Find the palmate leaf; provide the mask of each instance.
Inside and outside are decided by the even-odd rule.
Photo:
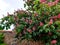
[[[0,28],[0,30],[3,30],[4,29],[1,25]]]
[[[56,21],[55,24],[60,25],[60,21]]]
[[[56,39],[57,37],[57,35],[53,35],[52,38],[52,39]]]
[[[20,20],[22,17],[27,17],[30,16],[25,13],[22,14],[18,13],[17,16]]]
[[[55,23],[58,27],[56,28],[60,29],[60,21],[56,21]]]
[[[23,25],[21,24],[20,26],[16,28],[17,33],[19,33],[23,31],[25,25]]]
[[[32,36],[31,34],[27,32],[25,36],[25,38],[29,40],[30,38],[31,40]]]
[[[6,30],[10,29],[10,26],[13,24],[15,24],[14,17],[13,15],[9,15],[11,16],[6,16],[0,20],[3,20],[0,22],[1,26],[0,24],[0,31],[2,28],[2,30],[6,28]]]

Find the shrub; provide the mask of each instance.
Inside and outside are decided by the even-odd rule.
[[[27,6],[29,7],[25,10],[27,11],[22,10],[18,10],[13,13],[15,14],[9,14],[8,12],[8,16],[7,16],[3,18],[2,19],[1,24],[0,24],[3,30],[4,28],[9,29],[12,24],[13,24],[15,28],[13,29],[16,30],[17,34],[16,35],[17,38],[22,40],[25,39],[29,40],[32,39],[35,41],[39,41],[40,40],[44,42],[45,42],[46,45],[49,45],[54,44],[59,45],[60,43],[60,1],[58,0],[49,0],[51,1],[47,0],[26,0],[28,1],[23,0],[25,1],[24,7],[28,7]]]

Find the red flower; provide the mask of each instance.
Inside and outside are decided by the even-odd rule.
[[[59,3],[57,2],[59,1],[55,1],[55,4]]]
[[[45,0],[40,0],[41,3],[45,3],[47,1]]]
[[[53,24],[53,19],[50,19],[49,25],[50,23],[50,25]]]
[[[53,19],[57,19],[57,16],[54,16]]]
[[[50,18],[56,20],[57,20],[57,16],[53,16],[53,17]]]
[[[48,32],[48,35],[52,35],[52,33],[50,32]]]
[[[58,14],[57,18],[60,18],[60,14]]]
[[[57,19],[57,16],[53,16],[53,17],[50,18],[52,19]]]
[[[32,24],[32,20],[29,20],[29,24]]]
[[[35,31],[36,29],[35,25],[32,29]]]
[[[40,26],[43,26],[44,25],[41,21],[40,24]]]
[[[36,13],[34,13],[35,18],[37,16],[39,15]]]
[[[56,44],[57,42],[57,40],[53,40],[52,39],[51,44]]]
[[[58,2],[60,0],[55,0]]]
[[[54,16],[53,19],[56,20],[57,20],[57,16]]]
[[[48,6],[53,6],[53,2],[48,2]]]
[[[25,20],[28,24],[29,20],[28,19]]]
[[[28,32],[31,33],[32,33],[32,30],[31,29],[27,29]]]
[[[59,2],[54,1],[56,2],[53,2],[53,5],[55,5]]]
[[[58,2],[58,0],[53,2],[48,2],[48,6],[53,6],[57,4]]]

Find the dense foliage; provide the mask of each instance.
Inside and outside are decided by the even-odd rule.
[[[36,41],[39,40],[44,41],[46,45],[51,45],[52,44],[59,45],[60,43],[60,1],[58,0],[24,0],[25,2],[24,7],[27,7],[26,11],[22,10],[18,10],[13,13],[15,14],[9,14],[8,12],[8,16],[5,17],[1,19],[2,21],[0,23],[0,29],[9,29],[11,25],[14,25],[15,28],[13,29],[16,30],[17,34],[16,35],[17,38],[22,40],[23,39],[28,39],[28,40],[32,39]]]
[[[1,32],[0,34],[0,45],[6,45],[4,42],[4,36]]]

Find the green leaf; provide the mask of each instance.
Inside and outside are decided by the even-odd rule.
[[[16,28],[17,33],[19,33],[23,31],[24,27],[25,26],[21,24],[20,26]]]
[[[50,29],[47,28],[45,31],[46,33],[50,32]]]
[[[55,24],[60,25],[60,21],[56,21]]]
[[[36,32],[33,32],[32,35],[35,36],[36,36]]]
[[[26,4],[24,4],[24,7],[26,7]]]
[[[53,35],[52,38],[55,39],[57,38],[57,35]]]
[[[40,29],[39,32],[43,32],[43,29]]]
[[[3,30],[3,28],[4,27],[0,26],[0,30]]]

